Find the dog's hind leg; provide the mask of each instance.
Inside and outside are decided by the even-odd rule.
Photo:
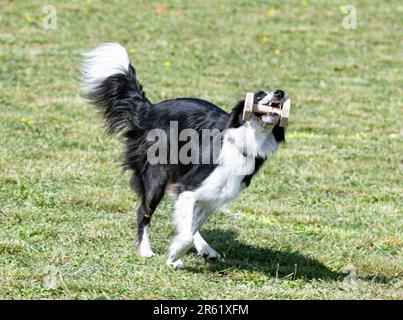
[[[154,255],[150,244],[149,227],[151,218],[156,208],[160,202],[164,194],[165,190],[166,180],[164,179],[153,179],[149,177],[143,177],[143,191],[142,200],[137,212],[137,241],[140,255],[143,257],[150,257]]]
[[[143,208],[143,204],[139,207],[138,213],[138,217],[137,221],[138,227],[138,248],[140,256],[145,257],[152,257],[154,254],[151,248],[149,230],[150,221],[150,217],[144,214],[145,210]]]

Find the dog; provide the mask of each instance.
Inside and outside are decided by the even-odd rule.
[[[147,98],[142,86],[137,78],[135,70],[129,59],[127,51],[119,43],[104,43],[85,54],[81,67],[82,81],[82,90],[84,97],[101,111],[105,120],[107,132],[112,135],[120,134],[124,140],[125,146],[123,168],[132,171],[131,186],[140,198],[137,213],[137,245],[141,257],[150,257],[154,255],[150,245],[150,219],[166,192],[176,198],[173,218],[176,229],[176,233],[169,248],[167,264],[177,268],[184,268],[182,259],[191,246],[195,247],[199,255],[211,260],[216,260],[221,256],[204,240],[199,231],[202,225],[214,210],[237,198],[241,191],[249,186],[252,178],[261,167],[268,156],[276,152],[280,144],[285,141],[285,129],[279,126],[280,115],[274,113],[260,114],[254,113],[248,121],[243,121],[244,100],[239,101],[229,113],[207,101],[194,98],[180,98],[164,101],[154,104]],[[184,161],[152,162],[149,158],[149,151],[156,142],[151,141],[150,133],[157,129],[165,134],[170,143],[161,143],[166,149],[156,153],[157,158],[167,152],[172,152],[174,142],[179,149],[186,147],[201,152],[191,157],[193,161]],[[218,146],[218,152],[201,150],[202,144],[198,138],[189,143],[174,135],[172,129],[173,122],[179,132],[190,130],[200,137],[208,130],[215,132],[211,136]],[[271,92],[259,91],[254,94],[255,103],[263,103],[280,107],[285,100],[285,93],[281,89]],[[209,161],[198,161],[202,156]]]

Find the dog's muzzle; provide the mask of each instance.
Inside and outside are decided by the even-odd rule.
[[[285,100],[285,94],[283,90],[275,90],[271,95],[269,94],[259,102],[262,104],[264,104],[278,110],[279,113],[274,112],[270,112],[265,114],[263,114],[261,118],[263,122],[269,125],[276,125],[279,121],[282,107]]]

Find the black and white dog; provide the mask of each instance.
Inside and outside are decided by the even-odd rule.
[[[252,178],[262,165],[268,155],[275,152],[279,144],[285,140],[284,128],[279,126],[279,117],[276,113],[262,114],[253,114],[251,119],[244,122],[242,118],[244,101],[239,101],[229,114],[208,101],[192,98],[182,98],[163,101],[155,105],[147,99],[126,51],[121,45],[114,43],[105,43],[85,54],[85,59],[82,65],[83,93],[90,102],[101,109],[105,119],[108,133],[112,134],[123,133],[126,147],[125,151],[124,168],[133,171],[131,185],[141,198],[137,214],[138,236],[138,244],[140,255],[144,257],[152,256],[153,252],[150,246],[149,232],[150,218],[166,192],[176,197],[174,217],[177,232],[169,249],[168,264],[178,268],[183,267],[182,258],[193,244],[198,254],[211,260],[219,258],[219,254],[208,245],[199,232],[200,227],[214,210],[228,202],[236,199],[242,190],[249,185]],[[172,143],[176,143],[179,150],[187,144],[202,150],[196,156],[192,156],[193,161],[180,161],[156,162],[149,159],[149,151],[155,141],[150,138],[150,132],[156,129],[162,131],[170,139],[162,142],[165,149],[156,153],[157,157],[173,150]],[[174,134],[171,129],[174,122],[179,132],[190,129],[201,137],[209,130],[214,132],[211,137],[218,138],[219,151],[215,157],[209,148],[207,161],[199,161],[207,152],[201,149],[203,144],[198,138],[190,142]],[[260,91],[255,94],[255,103],[259,102],[272,105],[281,105],[285,98],[282,89],[271,92]]]

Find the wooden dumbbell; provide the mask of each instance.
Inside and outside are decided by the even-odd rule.
[[[280,127],[286,127],[288,123],[288,120],[290,112],[291,104],[291,100],[287,99],[280,108],[274,108],[270,106],[262,104],[254,104],[254,94],[250,92],[247,92],[246,95],[243,113],[243,120],[246,121],[250,120],[252,113],[267,113],[271,112],[280,115],[280,121],[279,123]]]

